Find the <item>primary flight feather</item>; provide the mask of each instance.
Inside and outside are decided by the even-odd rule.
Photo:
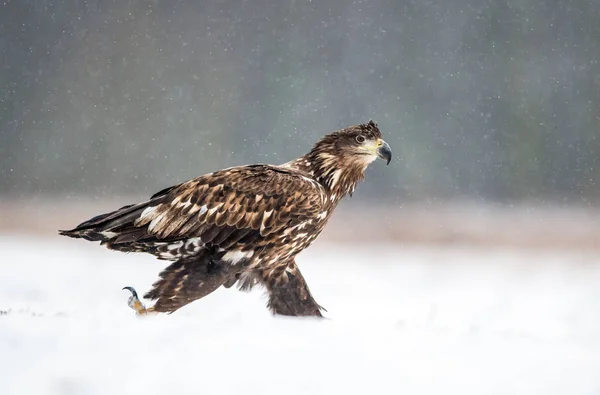
[[[222,285],[229,287],[237,283],[240,289],[247,290],[258,284],[264,285],[269,295],[268,307],[275,314],[298,316],[321,316],[321,306],[315,302],[304,279],[295,262],[296,255],[310,245],[321,232],[340,200],[353,192],[368,165],[378,157],[391,162],[391,149],[383,139],[376,123],[371,121],[366,124],[356,125],[328,134],[319,141],[308,154],[279,166],[260,164],[235,167],[210,173],[158,192],[145,202],[126,206],[113,212],[97,216],[68,231],[59,231],[63,235],[99,242],[111,249],[127,252],[147,252],[172,263],[160,273],[160,278],[144,297],[156,301],[153,307],[143,311],[171,312],[214,291]],[[135,292],[132,288],[136,311],[142,309]]]

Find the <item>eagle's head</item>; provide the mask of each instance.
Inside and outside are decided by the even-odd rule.
[[[322,138],[305,158],[309,162],[314,177],[331,190],[336,196],[341,197],[347,193],[352,194],[357,183],[364,178],[364,172],[369,164],[379,157],[389,164],[392,157],[391,148],[383,139],[376,122],[370,121],[365,124],[355,125],[331,133]]]
[[[343,162],[347,166],[360,166],[365,167],[379,157],[387,161],[387,165],[391,160],[392,154],[390,146],[382,139],[382,136],[377,124],[371,120],[369,123],[351,126],[331,133],[322,138],[315,146],[313,150],[318,152],[321,156],[326,158],[330,156],[335,158],[339,162]]]

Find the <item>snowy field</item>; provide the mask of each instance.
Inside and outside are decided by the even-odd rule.
[[[148,289],[165,263],[144,255],[124,255],[82,241],[57,238],[32,239],[6,235],[0,237],[0,311],[0,394],[339,394],[600,394],[600,256],[585,252],[479,249],[440,247],[421,248],[371,244],[362,246],[318,244],[301,255],[299,264],[317,301],[328,309],[328,320],[276,318],[267,313],[263,292],[244,293],[223,289],[168,316],[136,317],[126,305],[128,293],[120,288],[130,284],[142,292]]]

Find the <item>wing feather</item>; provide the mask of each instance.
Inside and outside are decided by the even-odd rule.
[[[319,184],[296,172],[267,165],[254,165],[228,169],[199,177],[169,189],[161,202],[136,222],[136,226],[145,228],[148,233],[164,240],[192,237],[201,237],[203,242],[229,246],[237,242],[250,242],[258,236],[266,236],[285,227],[290,227],[315,217],[321,212],[324,191]]]
[[[204,243],[210,243],[221,248],[268,248],[275,240],[267,237],[315,218],[323,211],[326,198],[326,193],[322,186],[303,173],[270,165],[252,165],[232,168],[205,175],[163,190],[156,194],[148,201],[123,207],[113,212],[97,216],[68,231],[60,231],[64,235],[102,242],[110,248],[123,251],[145,251],[164,259],[177,260],[179,255],[164,253],[185,245],[184,240],[198,238]],[[195,251],[199,246],[190,244],[190,248]]]

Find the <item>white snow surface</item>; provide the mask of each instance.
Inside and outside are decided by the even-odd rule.
[[[224,288],[172,314],[137,318],[126,304],[129,293],[120,289],[131,284],[143,295],[166,264],[146,255],[122,254],[79,240],[0,235],[0,346],[0,394],[406,394],[600,394],[600,261],[597,254],[573,251],[534,251],[457,247],[406,247],[390,245],[316,245],[299,256],[298,262],[317,301],[328,309],[327,320],[273,317],[266,308],[263,290],[246,293]]]

